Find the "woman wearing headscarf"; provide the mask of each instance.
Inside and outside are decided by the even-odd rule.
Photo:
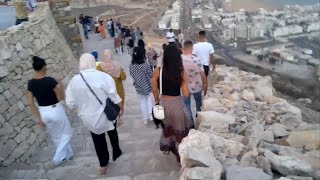
[[[114,104],[118,104],[120,108],[120,115],[123,115],[123,107],[120,96],[117,93],[114,81],[110,75],[96,70],[96,65],[94,56],[88,53],[84,53],[80,58],[79,64],[80,74],[73,77],[69,83],[66,92],[66,104],[72,109],[76,109],[78,115],[82,120],[85,126],[90,130],[95,148],[100,164],[100,174],[106,174],[109,161],[109,155],[108,148],[105,136],[105,132],[107,132],[113,149],[113,159],[114,161],[122,155],[122,152],[119,146],[119,141],[115,121],[108,120],[104,111],[108,97]],[[102,103],[101,105],[97,98],[99,98]],[[92,93],[96,93],[96,96]]]
[[[108,74],[114,79],[118,95],[121,97],[122,101],[122,105],[124,106],[125,100],[125,93],[123,83],[124,80],[126,80],[126,74],[124,70],[121,66],[121,65],[116,62],[112,60],[112,52],[110,49],[106,49],[104,52],[103,61],[97,66],[97,70],[104,72]]]
[[[187,136],[189,131],[191,127],[191,122],[189,113],[187,109],[184,104],[183,97],[189,97],[190,95],[189,89],[188,87],[187,76],[184,70],[183,65],[182,59],[178,48],[174,45],[169,45],[164,49],[163,62],[163,67],[157,68],[155,69],[152,81],[152,89],[156,104],[160,104],[164,107],[165,117],[163,121],[164,127],[160,141],[160,149],[164,154],[168,154],[171,152],[175,155],[178,162],[180,162],[180,157],[178,151],[178,146],[181,142],[183,138]],[[159,83],[162,83],[162,95],[159,95]],[[162,82],[160,82],[160,76],[162,70]]]
[[[53,158],[53,163],[57,165],[62,163],[64,161],[69,159],[73,156],[73,152],[69,143],[72,135],[72,129],[67,115],[62,104],[59,103],[64,99],[63,87],[53,78],[46,75],[47,71],[45,60],[34,55],[33,60],[33,67],[35,71],[34,78],[28,82],[28,95],[27,95],[29,106],[31,110],[39,120],[39,124],[41,128],[45,128],[53,142],[56,148],[55,154]],[[36,99],[38,104],[38,109],[34,103],[34,99]]]

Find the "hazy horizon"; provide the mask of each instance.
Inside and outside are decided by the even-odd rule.
[[[280,5],[282,6],[287,4],[289,5],[293,5],[297,4],[302,5],[309,5],[319,3],[319,0],[257,0],[265,3],[270,3],[272,5]],[[240,1],[242,0],[238,0],[236,1]]]

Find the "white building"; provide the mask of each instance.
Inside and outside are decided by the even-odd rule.
[[[203,18],[202,17],[202,13],[203,15],[202,10],[203,9],[197,8],[194,9],[193,8],[191,14],[192,12],[192,20],[199,19]]]
[[[163,16],[163,17],[158,23],[158,27],[161,29],[168,29],[169,28],[169,24],[171,20],[172,16]]]
[[[239,38],[243,38],[247,39],[248,37],[248,25],[246,24],[239,24],[236,26],[236,30],[235,34],[236,32],[236,37]]]
[[[180,14],[175,14],[177,15],[173,15],[171,21],[171,28],[176,30],[180,28]]]
[[[312,23],[311,23],[305,26],[305,31],[307,32],[320,31],[320,21]]]
[[[274,37],[285,36],[299,34],[303,32],[303,28],[301,26],[297,25],[292,25],[288,26],[282,27],[277,27],[271,32],[271,36]]]
[[[208,16],[203,16],[202,19],[202,23],[204,28],[207,29],[212,29],[212,24],[209,19]]]
[[[250,39],[252,39],[263,38],[265,33],[264,29],[261,28],[257,26],[253,25],[254,26],[250,26],[248,32],[249,30],[248,37]]]

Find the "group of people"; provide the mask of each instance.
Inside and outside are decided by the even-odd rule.
[[[82,24],[85,37],[87,39],[89,38],[88,33],[90,31],[101,34],[101,38],[104,39],[108,36],[114,39],[114,46],[116,53],[120,54],[124,53],[125,46],[126,48],[127,46],[127,50],[130,55],[132,55],[132,51],[134,47],[138,45],[139,40],[143,40],[143,33],[139,27],[136,27],[136,29],[131,26],[126,26],[121,24],[120,21],[114,22],[114,20],[113,19],[103,20],[99,20],[99,18],[96,19],[98,20],[93,20],[93,17],[82,14],[80,14],[79,19],[80,24]]]
[[[72,128],[66,113],[60,102],[65,99],[67,106],[71,109],[75,109],[78,115],[90,132],[100,164],[100,173],[105,175],[109,161],[108,147],[105,136],[106,132],[109,137],[113,151],[113,160],[115,161],[123,154],[119,144],[117,126],[121,124],[119,118],[115,120],[109,120],[104,111],[107,98],[120,107],[120,116],[124,113],[125,99],[123,82],[126,78],[126,73],[119,63],[113,61],[112,50],[108,49],[103,52],[102,62],[97,62],[98,52],[85,53],[80,57],[79,64],[80,74],[75,75],[70,81],[65,93],[62,84],[58,83],[55,79],[46,75],[47,68],[44,60],[38,56],[33,56],[33,67],[35,71],[35,77],[28,82],[28,96],[29,106],[38,119],[41,127],[46,127],[48,132],[56,147],[56,151],[53,160],[54,164],[60,164],[74,156],[69,142],[72,136]],[[177,162],[181,162],[177,146],[194,126],[194,117],[191,110],[191,95],[195,98],[197,111],[201,110],[202,97],[207,93],[207,81],[209,63],[213,61],[214,50],[212,44],[206,42],[204,31],[199,31],[199,43],[194,44],[190,41],[185,41],[182,48],[175,44],[171,43],[163,45],[162,63],[151,64],[149,58],[156,59],[147,53],[153,48],[149,45],[146,51],[144,42],[141,38],[132,51],[132,60],[129,68],[129,72],[133,79],[133,85],[140,99],[142,121],[146,124],[150,121],[156,120],[153,115],[152,109],[155,104],[159,104],[164,107],[165,119],[161,120],[162,126],[162,134],[160,138],[160,150],[165,154],[173,153],[176,157]],[[34,99],[38,102],[39,107],[35,106]]]

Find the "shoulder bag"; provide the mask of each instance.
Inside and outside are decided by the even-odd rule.
[[[154,106],[153,109],[153,114],[156,119],[160,120],[164,120],[165,118],[165,116],[164,107],[159,104],[158,104]],[[159,82],[160,86],[160,95],[159,95],[160,97],[159,98],[161,102],[162,88],[162,68],[160,68],[160,84]]]
[[[113,103],[109,97],[108,97],[106,101],[106,105],[104,109],[104,111],[109,121],[113,121],[116,120],[119,115],[120,111],[120,107],[116,104]],[[102,101],[101,101],[91,88],[87,82],[84,78],[81,72],[80,74],[83,80],[92,93],[99,102],[102,106],[103,105]]]

